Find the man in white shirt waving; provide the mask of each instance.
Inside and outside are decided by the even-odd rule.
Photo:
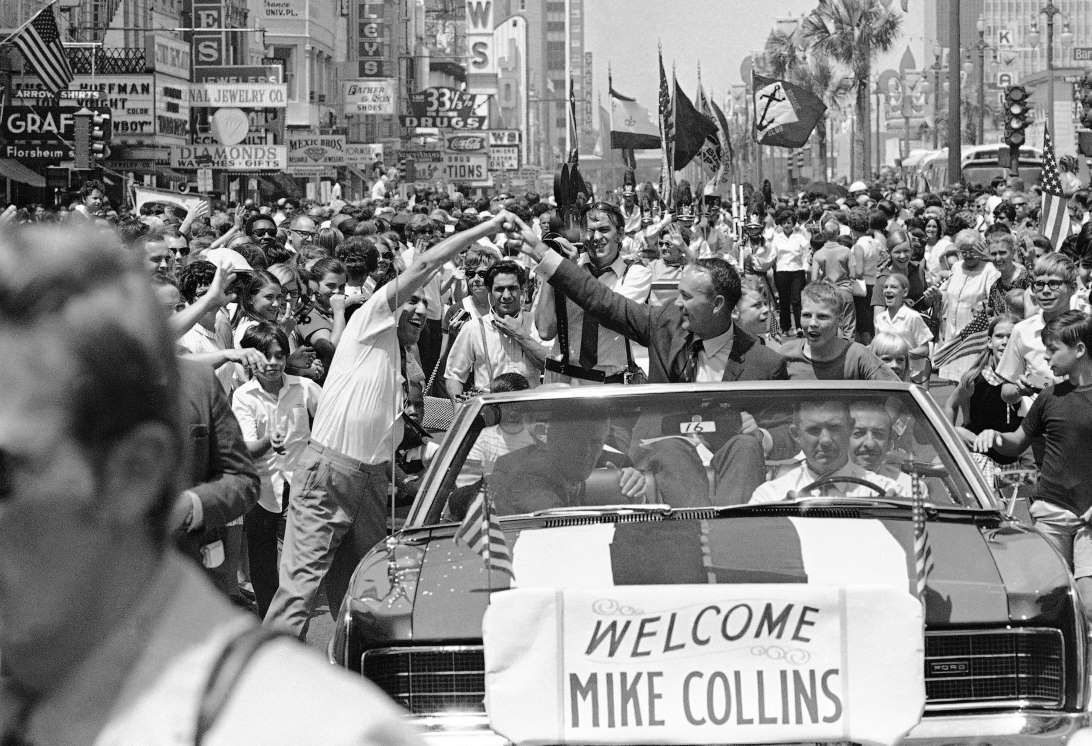
[[[811,492],[800,494],[800,490],[819,480],[831,480],[831,483],[815,491],[816,496],[855,497],[881,496],[874,489],[840,478],[847,477],[864,480],[880,487],[888,494],[897,494],[897,487],[894,481],[855,464],[850,459],[853,424],[848,404],[844,401],[802,401],[795,408],[790,433],[806,457],[804,463],[781,476],[759,486],[752,495],[750,503],[767,503],[810,496]]]
[[[304,638],[320,584],[329,576],[341,581],[324,583],[331,613],[337,614],[353,566],[386,532],[391,455],[403,436],[401,416],[405,400],[402,358],[399,345],[399,327],[422,325],[427,304],[422,287],[448,260],[484,236],[499,232],[505,223],[514,224],[514,216],[502,211],[499,215],[449,237],[425,251],[417,252],[407,270],[380,288],[348,321],[333,357],[311,431],[311,442],[294,470],[278,587],[263,624]]]

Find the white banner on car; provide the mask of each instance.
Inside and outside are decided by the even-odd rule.
[[[134,186],[133,191],[134,211],[139,211],[140,207],[147,203],[164,203],[183,208],[187,213],[206,200],[205,196],[197,195],[186,195],[165,190]]]
[[[517,743],[688,744],[844,741],[893,744],[920,721],[925,702],[922,606],[907,590],[880,586],[835,586],[804,584],[716,584],[590,588],[519,588],[494,594],[483,621],[487,709],[492,729]]]

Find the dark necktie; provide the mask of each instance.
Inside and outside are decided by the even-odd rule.
[[[594,368],[598,361],[598,321],[585,311],[582,318],[579,358],[579,366],[586,369]],[[590,263],[585,266],[592,275],[597,278],[602,272]]]
[[[682,363],[677,380],[679,382],[695,382],[698,369],[699,357],[703,349],[703,342],[699,339],[695,339],[690,334],[682,352]]]

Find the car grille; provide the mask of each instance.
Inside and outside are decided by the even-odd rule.
[[[1059,630],[1017,628],[1004,630],[931,631],[925,637],[925,660],[926,710],[933,711],[978,708],[997,708],[1024,705],[1062,707],[1064,695],[1064,653],[1062,636]],[[382,648],[363,653],[360,672],[410,712],[422,716],[454,712],[466,714],[484,713],[484,660],[481,646]]]
[[[1000,707],[1025,704],[1043,707],[1061,707],[1064,699],[1064,649],[1061,631],[1054,629],[1013,628],[1005,630],[927,632],[925,640],[925,678],[928,710],[941,710],[974,707]]]
[[[481,646],[447,646],[443,647],[407,647],[378,649],[365,652],[361,659],[361,673],[411,713],[423,716],[454,712],[469,714],[484,713],[484,660]]]

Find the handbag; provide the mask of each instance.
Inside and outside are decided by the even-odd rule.
[[[488,393],[488,389],[476,387],[465,390],[453,400],[451,398],[428,395],[424,396],[421,426],[429,432],[439,432],[449,430],[453,422],[455,411],[455,401],[464,401],[484,393]],[[484,321],[479,317],[478,321],[482,340],[484,353],[492,375],[492,365],[488,355],[488,347],[484,330]],[[438,360],[429,378],[425,391],[431,391],[441,365],[442,360]]]

